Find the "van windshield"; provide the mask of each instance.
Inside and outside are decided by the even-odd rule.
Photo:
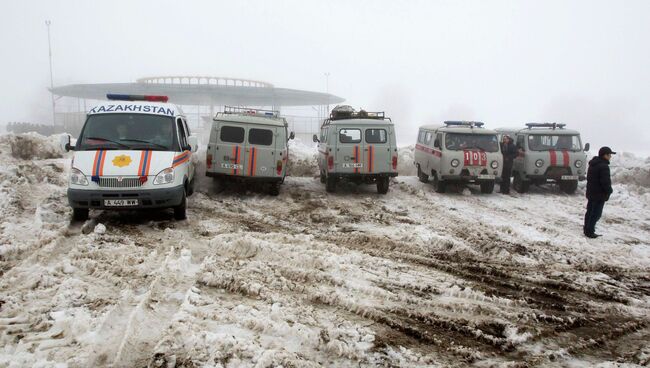
[[[532,134],[528,136],[528,146],[530,150],[535,151],[563,150],[580,151],[582,147],[579,135],[552,135]]]
[[[449,150],[457,150],[457,151],[469,149],[476,149],[488,152],[497,152],[499,147],[498,140],[496,135],[480,134],[471,134],[447,133],[445,137],[445,147]]]
[[[173,117],[147,114],[138,114],[119,113],[115,114],[105,114],[89,115],[77,143],[77,150],[117,149],[130,150],[146,150],[176,151],[178,146],[174,131]]]

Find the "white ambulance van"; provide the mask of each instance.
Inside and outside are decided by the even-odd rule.
[[[61,142],[62,150],[74,150],[69,181],[68,200],[73,210],[73,219],[78,221],[88,219],[89,209],[115,210],[122,209],[150,209],[173,208],[175,219],[186,219],[186,199],[193,191],[196,159],[192,153],[198,149],[198,139],[190,133],[185,116],[177,106],[167,103],[167,96],[144,96],[107,94],[109,101],[93,108],[88,113],[86,121],[76,142],[72,143],[69,135],[63,136]]]

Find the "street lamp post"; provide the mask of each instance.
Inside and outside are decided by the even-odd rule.
[[[48,39],[49,60],[50,76],[50,88],[52,107],[52,124],[54,127],[55,123],[55,99],[53,91],[53,78],[52,57],[51,40],[50,33],[50,29],[51,21],[46,19],[45,23],[47,27]]]

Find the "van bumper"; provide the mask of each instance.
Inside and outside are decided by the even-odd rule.
[[[482,182],[497,181],[501,179],[498,176],[492,175],[483,178],[476,175],[444,175],[441,177],[443,181],[452,182],[476,183]]]
[[[272,182],[270,183],[279,182],[284,182],[284,177],[268,176],[251,176],[233,175],[206,171],[206,176],[219,179],[238,181],[264,182]]]
[[[168,208],[177,206],[181,204],[185,186],[181,185],[176,187],[144,190],[131,190],[127,191],[113,190],[91,190],[73,189],[69,188],[67,192],[69,205],[73,208],[108,209],[121,209],[125,210],[132,209],[163,208]],[[117,206],[105,206],[104,200],[110,200],[112,199],[138,199],[138,205],[121,207]]]
[[[398,172],[382,173],[339,173],[327,172],[327,176],[331,177],[353,179],[351,178],[372,179],[382,178],[389,177],[398,177]]]
[[[537,175],[526,175],[526,180],[527,180],[544,183],[545,182],[557,182],[562,181],[561,176]],[[586,176],[584,175],[576,175],[578,181],[582,181],[586,180]],[[576,179],[572,179],[570,180],[574,180]]]

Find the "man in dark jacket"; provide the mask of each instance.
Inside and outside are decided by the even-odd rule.
[[[611,182],[609,164],[612,155],[617,153],[612,151],[609,147],[602,147],[599,151],[598,156],[593,158],[589,163],[587,175],[587,185],[586,196],[588,200],[584,224],[584,235],[589,238],[596,238],[601,236],[595,233],[595,227],[602,214],[603,208],[605,203],[609,198],[613,191],[611,186]]]
[[[505,194],[509,194],[510,186],[510,179],[512,175],[513,161],[517,156],[518,154],[516,146],[515,146],[512,138],[508,135],[504,135],[501,145],[501,150],[503,157],[503,164],[501,180],[500,187],[500,193]]]

